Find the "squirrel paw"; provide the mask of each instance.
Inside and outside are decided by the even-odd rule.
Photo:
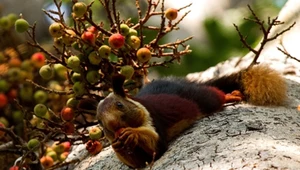
[[[116,151],[116,149],[129,148],[135,148],[138,144],[138,138],[139,140],[138,132],[133,128],[127,128],[123,129],[115,140],[112,144],[112,146]]]
[[[138,144],[139,137],[138,132],[139,131],[137,131],[133,128],[126,128],[120,133],[119,138],[119,140],[123,142],[125,146],[132,148],[135,148]]]
[[[228,103],[239,102],[243,100],[243,95],[239,90],[235,90],[230,93],[225,95],[225,103]]]

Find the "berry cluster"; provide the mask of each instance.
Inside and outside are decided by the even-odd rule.
[[[142,11],[138,0],[136,4],[138,15],[136,24],[127,18],[121,18],[121,14],[117,10],[116,0],[100,2],[107,13],[107,21],[95,21],[92,17],[92,9],[93,3],[87,4],[83,2],[73,1],[71,9],[70,22],[65,21],[61,10],[62,1],[54,0],[57,10],[44,11],[53,21],[49,27],[49,33],[53,40],[53,49],[47,49],[37,42],[35,33],[38,30],[36,24],[30,25],[23,16],[14,20],[15,32],[26,33],[30,38],[28,44],[39,51],[32,54],[30,58],[25,60],[21,59],[9,62],[12,71],[7,71],[6,81],[0,81],[0,110],[9,107],[9,100],[15,100],[19,113],[24,123],[26,132],[21,139],[9,129],[10,125],[0,124],[0,137],[10,137],[14,142],[22,145],[27,144],[28,148],[20,147],[15,149],[22,149],[26,152],[22,156],[33,160],[35,154],[41,164],[46,168],[56,166],[65,161],[71,144],[80,143],[85,143],[87,151],[93,155],[100,152],[106,143],[101,128],[97,127],[98,123],[95,118],[95,106],[86,101],[92,100],[99,101],[111,92],[112,78],[115,74],[123,74],[126,78],[125,88],[128,92],[133,93],[140,88],[143,83],[147,81],[148,68],[158,66],[164,66],[175,61],[180,61],[180,57],[191,52],[189,46],[184,44],[193,37],[173,42],[162,43],[162,38],[168,34],[178,29],[178,25],[189,12],[184,13],[180,18],[178,13],[191,5],[178,9],[165,9],[163,0],[160,9],[158,3],[151,0],[146,1],[147,6],[146,11]],[[159,26],[150,26],[148,22],[150,18],[160,16]],[[145,33],[149,31],[153,32],[154,38],[149,40]],[[16,94],[9,91],[16,89],[18,96],[9,97],[12,94]],[[58,149],[67,142],[68,149]],[[24,161],[19,163],[20,166],[28,166]],[[48,144],[54,141],[58,146]],[[159,62],[159,58],[164,59]],[[23,70],[28,72],[23,74]]]

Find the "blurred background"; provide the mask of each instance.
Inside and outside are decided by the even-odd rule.
[[[180,25],[180,30],[172,32],[167,39],[163,39],[163,41],[175,40],[179,38],[184,38],[190,36],[194,37],[189,43],[193,52],[183,57],[180,64],[170,64],[168,68],[158,67],[150,69],[150,72],[155,72],[162,76],[169,75],[173,75],[182,76],[188,73],[202,71],[214,65],[231,57],[242,56],[246,54],[248,50],[242,46],[237,33],[232,23],[237,24],[243,34],[248,36],[247,42],[254,46],[258,43],[261,37],[261,33],[253,23],[246,20],[243,18],[251,18],[251,14],[246,5],[250,5],[257,15],[266,21],[268,17],[274,18],[288,0],[220,0],[216,1],[206,0],[166,0],[165,8],[169,7],[178,8],[193,3],[192,6],[180,12],[181,16],[190,9],[191,11]],[[42,9],[55,9],[52,0],[27,0],[23,1],[15,0],[0,0],[0,13],[1,19],[6,16],[12,13],[19,15],[20,14],[31,23],[37,22],[37,30],[36,34],[39,41],[43,46],[51,45],[53,41],[48,32],[48,27],[52,21],[43,13]],[[7,46],[16,45],[25,41],[24,34],[19,34],[14,32],[9,35],[0,31],[1,35],[0,42],[0,50],[4,50]],[[119,9],[123,16],[127,17],[131,17],[134,22],[137,22],[136,14],[135,1],[118,1]],[[99,12],[93,12],[95,21],[106,21],[106,16],[101,6],[100,2],[96,0],[93,6],[94,10]],[[73,3],[69,0],[63,0],[66,21],[70,17],[71,11],[67,11]],[[158,18],[151,19],[151,25],[159,24]],[[140,0],[142,8],[145,8],[145,0]],[[151,32],[146,35],[151,38]],[[92,2],[89,0],[85,0],[85,2]]]

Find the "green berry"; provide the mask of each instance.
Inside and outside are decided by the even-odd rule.
[[[81,76],[81,74],[79,73],[74,72],[71,77],[71,81],[74,83],[77,82],[82,81]]]
[[[37,115],[37,116],[41,117],[45,116],[48,110],[46,106],[43,104],[37,104],[36,106],[35,104],[34,111],[35,115]]]
[[[96,65],[100,64],[101,60],[101,57],[96,53],[98,52],[94,51],[90,53],[88,57],[90,63],[94,65]]]
[[[89,137],[93,140],[97,140],[101,138],[102,136],[102,130],[98,127],[91,127],[93,128],[89,129]]]
[[[67,62],[67,66],[71,68],[72,69],[77,69],[80,65],[80,60],[78,56],[72,56],[68,58]]]
[[[74,82],[73,88],[72,88],[76,96],[81,96],[85,94],[86,92],[85,88],[85,84],[81,82],[76,82],[75,84]]]
[[[66,105],[68,107],[74,108],[78,105],[79,101],[76,99],[72,97],[73,98],[68,99]]]
[[[129,32],[127,36],[133,36],[131,35],[137,36],[138,34],[138,33],[135,29],[131,28],[130,27]]]
[[[92,70],[93,71],[88,71],[86,75],[86,78],[88,82],[92,84],[97,83],[100,79],[100,75],[98,71]]]
[[[44,79],[46,80],[50,80],[48,79],[52,78],[53,74],[53,68],[49,65],[45,65],[41,67],[39,71],[40,76]]]
[[[130,27],[129,29],[128,25],[124,24],[121,24],[120,27],[120,33],[124,36],[128,35],[129,33]]]
[[[17,19],[15,23],[15,30],[20,33],[22,33],[28,30],[29,26],[29,24],[26,20],[21,18],[22,19]]]
[[[0,28],[4,30],[9,30],[11,27],[11,23],[8,17],[4,16],[6,17],[1,17],[0,20]]]
[[[98,51],[101,58],[106,58],[107,60],[111,52],[111,48],[110,47],[106,45],[103,45],[99,47]]]
[[[120,74],[124,75],[126,78],[127,79],[131,79],[132,75],[133,77],[134,72],[134,68],[130,65],[125,65],[127,66],[122,66],[120,70]]]
[[[52,37],[59,37],[63,35],[64,34],[63,29],[63,25],[60,23],[54,22],[56,23],[52,23],[49,27],[49,32]]]
[[[138,39],[140,38],[134,35],[131,36],[126,39],[128,44],[134,49],[138,49],[140,47],[141,41],[142,40]]]
[[[45,103],[47,101],[48,97],[48,95],[45,91],[41,90],[37,90],[34,94],[34,99],[36,103]]]
[[[35,148],[38,149],[36,148],[39,144],[40,146],[40,141],[38,139],[34,138],[32,139],[30,139],[27,144],[28,149],[32,149]]]
[[[75,17],[79,17],[79,18],[81,17],[86,13],[87,9],[87,5],[85,3],[81,2],[78,2],[74,4],[72,8],[73,12],[75,16]]]
[[[2,79],[0,81],[0,93],[3,92],[7,92],[10,88],[10,84],[6,81],[8,80]]]

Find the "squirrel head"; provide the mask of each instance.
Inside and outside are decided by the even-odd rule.
[[[111,142],[115,139],[115,134],[120,128],[133,127],[137,127],[142,126],[147,120],[147,115],[149,115],[147,111],[141,104],[126,96],[126,94],[123,88],[123,84],[125,80],[125,77],[121,75],[117,75],[113,77],[113,92],[108,95],[107,97],[100,101],[97,107],[97,114],[96,118],[97,118],[101,126],[103,127],[105,135]]]

